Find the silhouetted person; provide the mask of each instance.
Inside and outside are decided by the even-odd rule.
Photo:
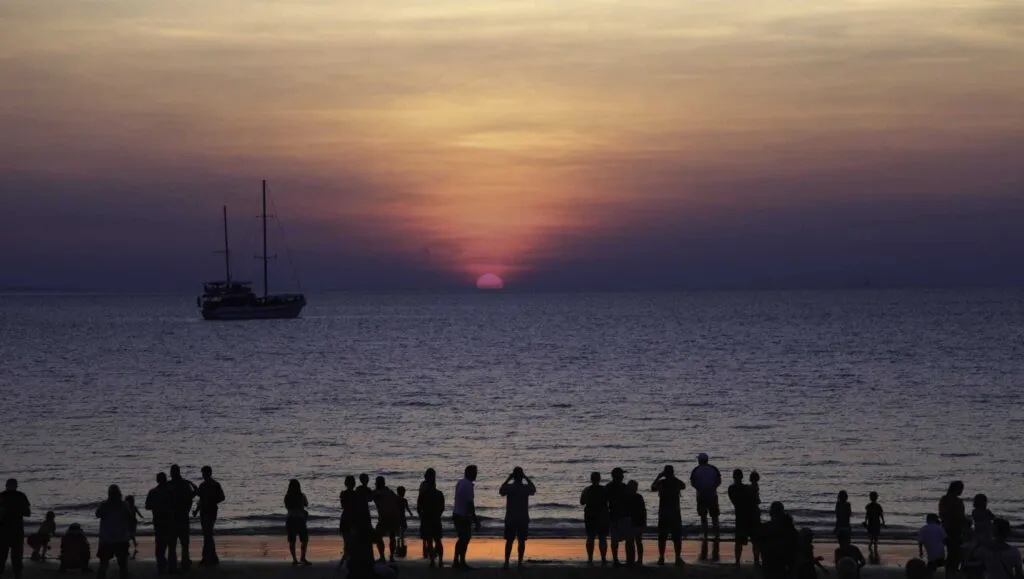
[[[286,511],[286,528],[289,551],[294,565],[312,565],[307,559],[307,554],[309,537],[307,524],[309,503],[307,498],[302,492],[300,482],[296,479],[290,479],[284,499],[284,504]],[[301,545],[301,560],[296,553],[296,543],[297,539]]]
[[[464,476],[456,485],[453,512],[453,520],[458,538],[455,547],[455,553],[453,561],[453,567],[467,569],[466,557],[474,526],[478,529],[480,528],[480,521],[476,514],[475,506],[474,483],[479,472],[475,465],[465,467]]]
[[[869,502],[865,509],[865,520],[864,525],[867,530],[869,538],[869,555],[876,563],[880,558],[878,547],[881,530],[885,525],[884,512],[881,506],[878,502],[878,493],[872,491],[869,495]]]
[[[761,478],[757,471],[752,471],[749,476],[749,486],[752,503],[752,513],[753,535],[751,541],[755,567],[759,566],[761,561],[760,554],[760,546],[761,506],[761,499],[759,483]]]
[[[362,496],[363,496],[367,503],[372,502],[373,490],[369,486],[370,479],[369,474],[363,473],[359,475],[359,485],[356,490]]]
[[[844,531],[852,532],[852,505],[849,501],[848,493],[844,490],[838,492],[835,510],[835,523],[834,532],[837,537]]]
[[[346,561],[348,556],[348,538],[351,526],[350,521],[353,513],[360,508],[355,504],[359,499],[356,489],[356,478],[350,475],[345,477],[344,484],[344,488],[339,494],[339,503],[341,510],[339,525],[339,532],[342,538],[343,552],[339,565],[339,570]]]
[[[105,579],[111,558],[116,558],[120,577],[124,579],[128,577],[129,535],[131,522],[135,516],[123,499],[121,491],[117,485],[109,485],[107,500],[100,504],[96,512],[96,517],[100,519],[99,536],[97,554],[99,565],[97,575],[98,579]]]
[[[91,550],[88,540],[79,523],[72,523],[61,539],[60,550],[60,562],[59,571],[78,570],[84,572],[90,572],[89,561],[91,557]]]
[[[855,565],[855,571],[854,576],[859,577],[861,570],[867,563],[862,553],[859,548],[851,543],[851,530],[844,530],[839,532],[837,536],[838,546],[834,553],[834,563],[838,570],[841,567],[840,562],[844,559],[850,559]]]
[[[673,466],[667,464],[663,470],[656,478],[651,487],[652,492],[657,492],[659,497],[658,524],[658,565],[664,565],[666,544],[669,537],[672,539],[676,565],[683,566],[683,561],[681,552],[683,529],[680,504],[680,494],[686,487],[685,483],[676,477]]]
[[[443,494],[436,486],[436,472],[431,468],[426,471],[422,482],[419,488],[419,494],[417,500],[417,513],[420,519],[421,535],[423,539],[425,552],[429,559],[429,566],[434,567],[436,561],[439,567],[444,567],[442,535],[442,519],[445,506],[445,499]]]
[[[33,561],[41,561],[45,560],[51,538],[56,535],[56,528],[55,513],[49,510],[36,533],[29,535],[26,540],[29,547],[33,549],[30,559]]]
[[[630,511],[633,533],[632,541],[633,541],[637,565],[643,565],[643,535],[646,530],[647,524],[647,512],[646,503],[642,495],[639,491],[639,484],[634,480],[632,480],[626,485],[630,492]]]
[[[145,501],[145,509],[151,512],[151,517],[154,530],[155,558],[157,563],[158,573],[177,569],[177,562],[173,523],[174,519],[173,498],[166,474],[161,472],[156,477],[157,486],[150,490]]]
[[[601,485],[601,476],[599,472],[592,472],[591,477],[591,484],[581,492],[580,504],[584,506],[584,521],[586,536],[586,550],[589,564],[593,563],[595,539],[599,540],[599,548],[602,564],[607,564],[607,538],[610,526],[608,502],[607,493],[605,487]]]
[[[214,536],[214,529],[218,513],[218,505],[226,499],[221,484],[212,477],[212,468],[204,465],[201,470],[202,480],[197,490],[198,500],[193,515],[199,514],[203,536],[203,550],[200,565],[209,566],[215,566],[219,563]]]
[[[347,476],[345,480],[346,490],[342,491],[339,496],[342,510],[341,528],[345,543],[345,554],[344,559],[348,561],[350,553],[363,547],[358,541],[369,541],[371,553],[371,568],[373,563],[372,550],[373,544],[377,541],[373,537],[374,533],[369,506],[372,495],[365,486],[355,487],[355,477]]]
[[[905,566],[905,575],[906,579],[927,579],[930,575],[927,566],[924,561],[915,558],[908,561]]]
[[[734,534],[735,546],[734,553],[736,566],[740,565],[744,546],[750,541],[755,560],[757,559],[757,544],[756,535],[759,516],[752,488],[743,483],[743,471],[736,468],[733,472],[733,484],[728,487],[728,495],[734,508],[735,518],[735,529]]]
[[[975,495],[973,502],[973,509],[971,514],[971,518],[976,540],[983,542],[989,541],[993,536],[993,530],[992,525],[995,518],[992,512],[988,508],[988,500],[986,495],[980,493]]]
[[[947,536],[947,548],[946,573],[947,577],[954,576],[961,563],[961,548],[964,537],[964,531],[968,522],[965,506],[961,497],[964,491],[964,484],[960,481],[952,481],[949,486],[947,492],[939,501],[939,514],[942,524]]]
[[[408,525],[408,517],[413,516],[408,499],[406,497],[406,487],[399,485],[396,489],[396,493],[398,497],[400,513],[401,513],[397,539],[396,551],[398,556],[403,558],[407,556],[406,536]]]
[[[945,565],[946,561],[945,553],[946,549],[946,533],[941,524],[938,515],[933,513],[926,516],[926,524],[920,529],[918,534],[919,556],[923,558],[927,552],[927,559],[928,569],[933,572]]]
[[[719,523],[720,511],[717,490],[721,483],[721,474],[717,468],[709,463],[709,458],[707,454],[701,452],[698,456],[698,464],[691,473],[690,479],[691,485],[696,491],[697,512],[700,518],[703,537],[700,559],[705,561],[707,557],[709,535],[708,534],[708,516],[711,518],[714,534],[712,561],[719,561],[719,544],[720,540]]]
[[[630,515],[630,492],[624,481],[625,471],[621,468],[614,468],[611,473],[612,479],[606,486],[611,524],[611,545],[613,565],[620,566],[621,562],[619,558],[619,543],[625,541],[626,564],[631,565],[635,560],[635,546],[633,539],[632,519]]]
[[[396,538],[399,528],[402,515],[401,504],[396,493],[386,486],[386,481],[384,477],[378,476],[375,481],[375,488],[373,492],[373,500],[377,510],[378,520],[376,529],[377,545],[379,552],[379,561],[385,561],[385,551],[384,538],[388,537],[388,544],[390,561],[394,562],[395,558]]]
[[[523,469],[517,465],[499,489],[499,495],[506,498],[506,509],[504,525],[505,551],[505,557],[504,568],[509,568],[513,542],[518,541],[518,567],[522,567],[523,563],[529,526],[529,497],[536,494],[536,488],[534,484],[525,474]]]
[[[30,504],[25,494],[17,490],[18,486],[17,480],[12,478],[6,481],[5,490],[0,493],[0,575],[4,572],[9,555],[15,579],[20,579],[23,567],[23,556],[25,540],[24,531],[24,518],[31,516]]]
[[[799,547],[797,559],[797,579],[816,579],[818,569],[829,573],[822,564],[823,558],[815,555],[812,530],[808,528],[802,528],[800,532]]]
[[[169,486],[173,502],[173,521],[172,525],[174,537],[174,541],[180,548],[179,559],[182,571],[188,571],[191,565],[189,550],[190,536],[190,516],[197,491],[196,485],[181,476],[180,468],[177,464],[170,466],[170,475]]]
[[[137,506],[133,495],[128,495],[124,500],[133,514],[129,529],[129,536],[132,547],[131,559],[135,560],[138,551],[137,534],[137,530],[138,522],[144,518]]]
[[[1007,543],[1011,530],[1009,522],[1004,519],[995,519],[992,523],[992,532],[993,538],[983,549],[983,558],[988,579],[1024,579],[1024,569],[1022,569],[1022,559],[1020,551]]]
[[[770,505],[769,520],[760,526],[761,560],[761,570],[766,579],[789,579],[796,569],[796,563],[799,552],[800,538],[791,518],[785,511],[784,505],[780,502],[775,502]]]

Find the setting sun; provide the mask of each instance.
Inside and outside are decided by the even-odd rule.
[[[478,278],[476,282],[476,287],[481,290],[499,290],[504,288],[504,282],[500,277],[492,273],[486,273]]]

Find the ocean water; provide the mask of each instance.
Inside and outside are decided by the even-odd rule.
[[[455,483],[467,463],[481,466],[476,500],[489,519],[501,519],[503,504],[496,489],[514,465],[522,465],[540,489],[532,504],[534,535],[577,536],[583,531],[578,497],[591,471],[623,466],[645,489],[666,463],[688,474],[697,453],[708,452],[727,480],[733,467],[761,472],[763,500],[784,500],[800,524],[829,530],[836,492],[846,489],[860,514],[871,490],[879,492],[891,528],[897,535],[918,527],[953,478],[965,480],[968,495],[985,491],[996,514],[1024,523],[1024,446],[1024,292],[1018,291],[873,291],[568,295],[473,294],[423,295],[313,294],[303,319],[218,323],[200,321],[191,296],[3,296],[0,300],[0,477],[17,477],[39,515],[54,509],[61,528],[74,520],[94,529],[93,509],[112,482],[142,499],[158,472],[177,462],[194,481],[202,464],[211,464],[229,496],[220,513],[223,532],[255,534],[281,532],[286,480],[298,477],[311,501],[314,530],[335,532],[343,475],[366,472],[415,491],[426,467],[435,467],[450,504]],[[684,520],[695,522],[693,491],[685,491]],[[645,492],[653,524],[657,497]],[[501,533],[499,520],[489,520],[484,532]],[[733,518],[723,490],[724,523]]]

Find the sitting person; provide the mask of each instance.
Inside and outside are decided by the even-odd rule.
[[[91,552],[88,540],[78,523],[73,523],[68,529],[62,538],[60,548],[60,572],[71,570],[80,570],[84,572],[90,572],[89,563]]]
[[[866,565],[866,561],[860,549],[851,543],[851,532],[847,529],[841,529],[838,534],[838,547],[834,553],[834,562],[837,568],[840,569],[840,564],[844,559],[848,559],[855,564],[855,571],[854,576],[859,578],[862,568]]]
[[[31,561],[44,561],[49,548],[50,539],[56,535],[55,513],[49,510],[46,514],[45,520],[41,524],[37,532],[27,537],[27,545],[32,548]]]

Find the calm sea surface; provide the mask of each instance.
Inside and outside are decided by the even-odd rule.
[[[144,497],[156,473],[176,461],[196,481],[200,465],[211,464],[227,493],[221,525],[233,533],[274,533],[284,525],[282,499],[288,478],[299,478],[312,503],[313,526],[324,532],[335,530],[343,475],[367,472],[416,490],[424,468],[435,466],[448,501],[465,464],[479,464],[478,502],[488,518],[502,516],[497,487],[514,465],[523,465],[540,488],[531,510],[537,534],[573,536],[582,532],[578,496],[591,471],[621,466],[645,488],[667,462],[688,474],[698,452],[708,452],[727,478],[734,467],[761,472],[763,499],[785,501],[801,524],[830,529],[835,493],[845,488],[861,514],[869,490],[879,491],[891,527],[916,529],[953,477],[965,480],[969,495],[985,491],[996,514],[1024,523],[1024,291],[861,291],[808,293],[705,293],[650,295],[386,295],[314,294],[302,320],[215,323],[199,321],[192,296],[3,296],[0,300],[0,477],[16,476],[39,514],[53,508],[61,528],[76,520],[93,529],[92,509],[111,482]],[[694,520],[692,491],[687,490],[683,517]],[[500,534],[500,523],[491,520],[484,530]],[[649,510],[655,514],[657,498],[647,492]]]

